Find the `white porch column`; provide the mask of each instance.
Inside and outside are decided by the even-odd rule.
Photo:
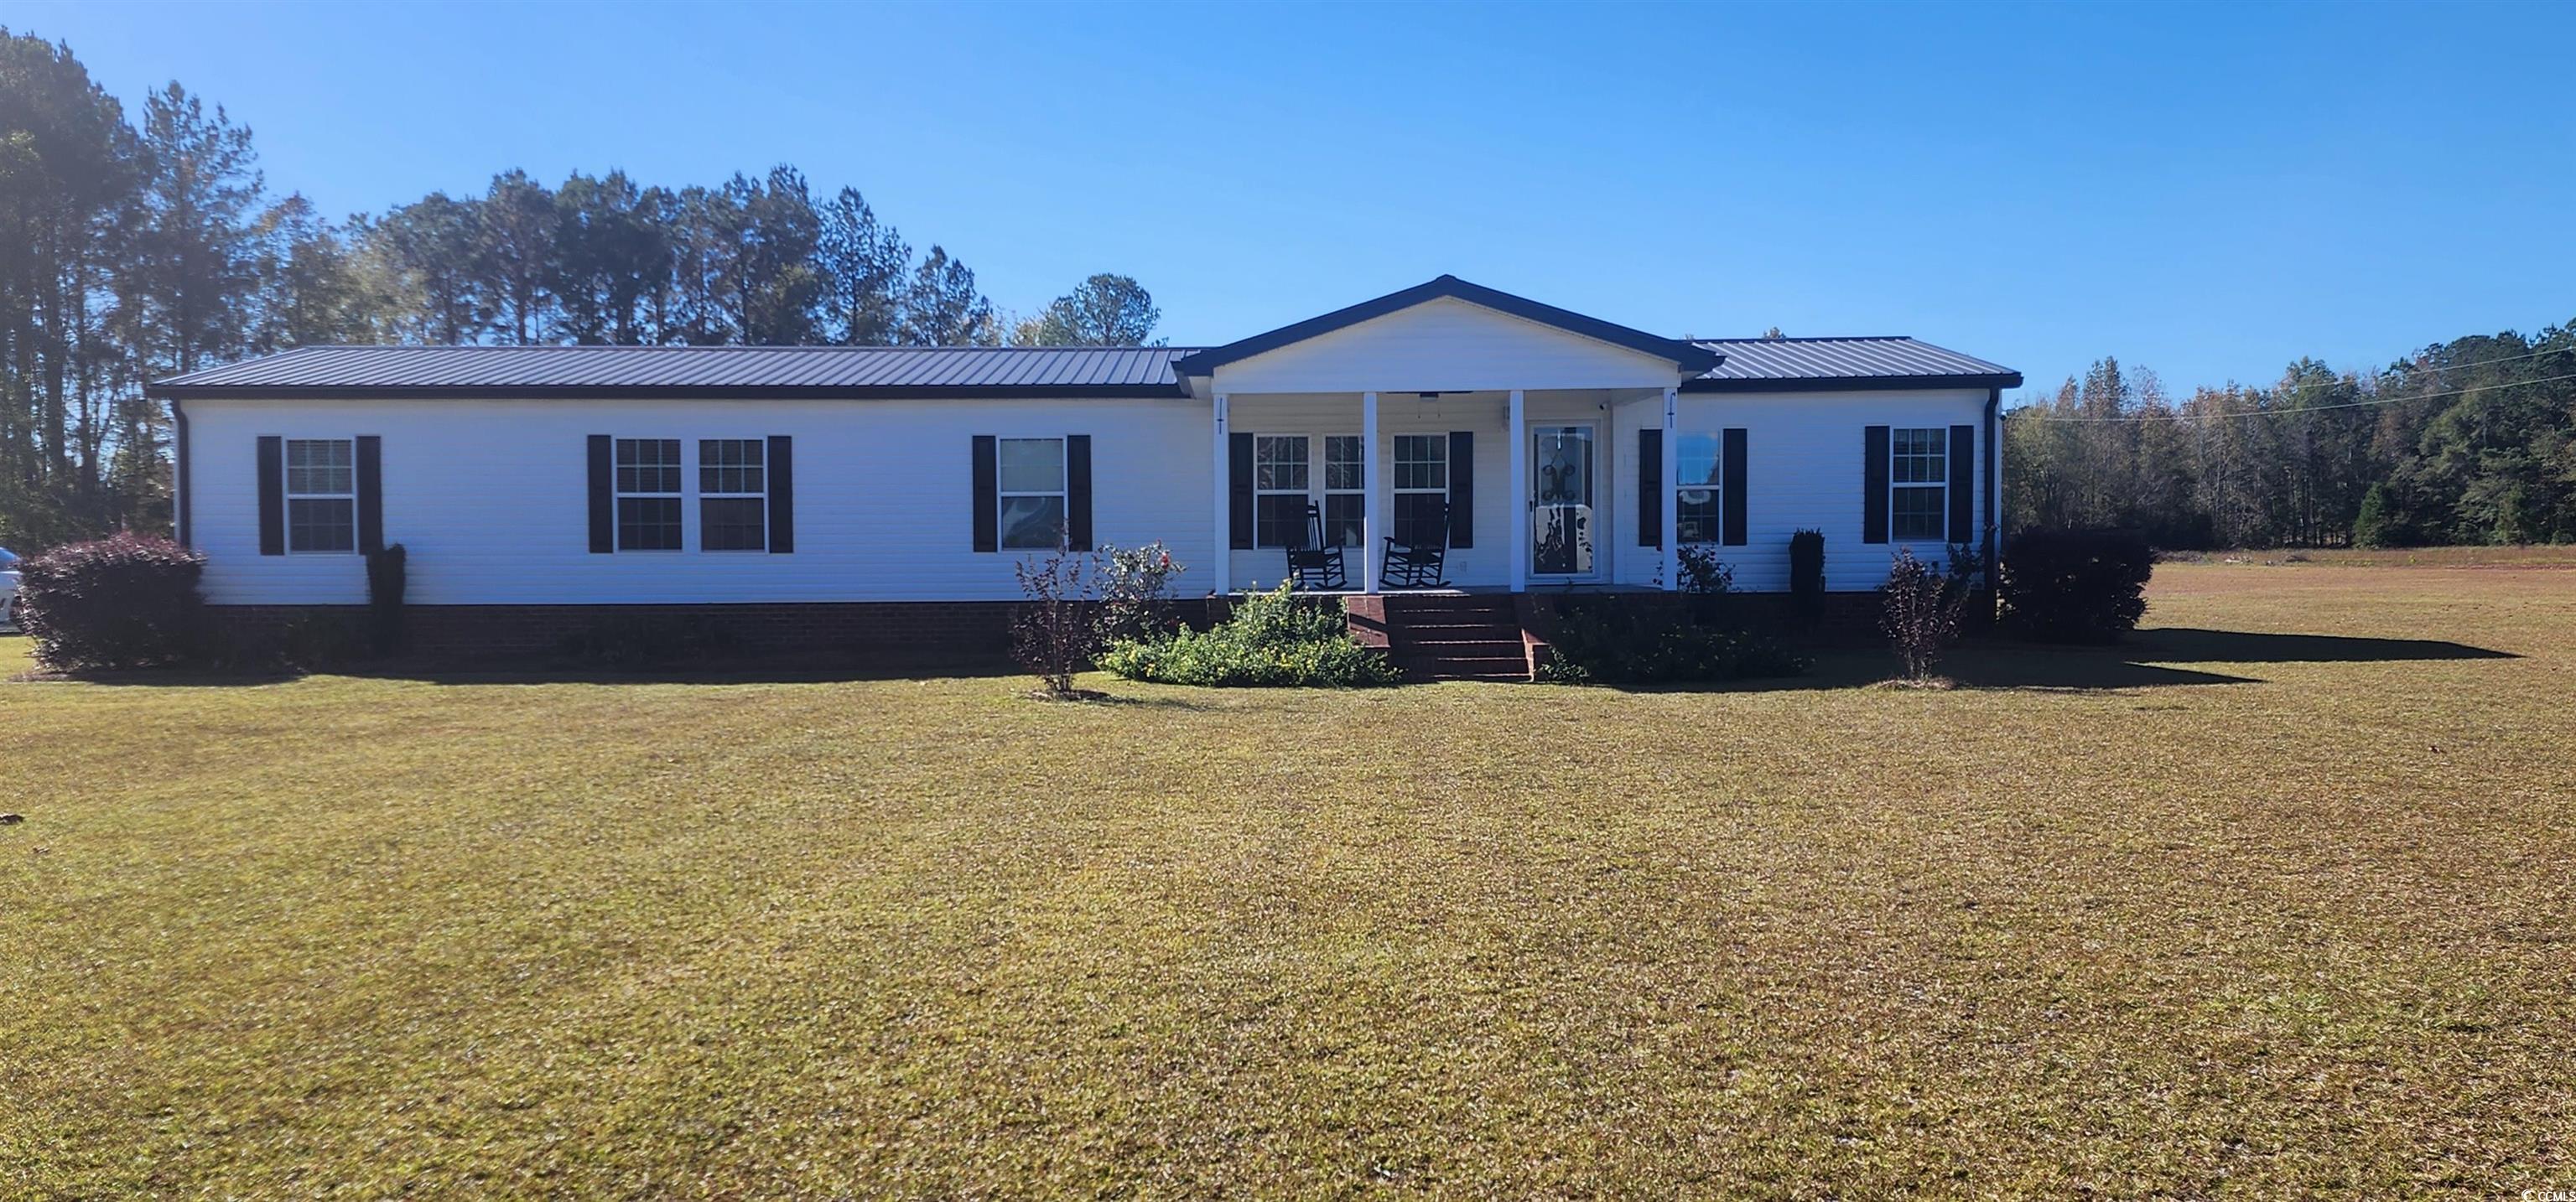
[[[1509,587],[1514,593],[1527,590],[1532,528],[1527,459],[1528,443],[1525,427],[1525,395],[1523,389],[1510,391],[1508,407],[1508,498],[1503,510],[1510,515],[1507,532],[1509,543]]]
[[[1676,479],[1677,475],[1677,389],[1665,388],[1662,399],[1662,429],[1658,478],[1665,493],[1659,506],[1661,525],[1660,538],[1663,560],[1661,576],[1667,591],[1680,589]]]
[[[1362,395],[1363,483],[1363,538],[1364,592],[1378,594],[1381,586],[1381,568],[1380,515],[1381,457],[1378,450],[1379,436],[1379,393],[1370,390]]]
[[[1212,397],[1213,535],[1211,562],[1212,592],[1222,595],[1230,592],[1231,518],[1229,415],[1229,397],[1223,393]]]

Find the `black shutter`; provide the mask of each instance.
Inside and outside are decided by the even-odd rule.
[[[1729,427],[1722,432],[1721,503],[1721,544],[1731,546],[1747,545],[1747,516],[1746,509],[1748,458],[1747,451],[1747,429]]]
[[[1229,437],[1229,506],[1230,546],[1235,549],[1252,549],[1255,537],[1254,436],[1248,433],[1231,433]]]
[[[1448,496],[1449,520],[1449,545],[1453,548],[1473,548],[1474,474],[1473,432],[1458,431],[1449,433],[1448,454],[1449,485]]]
[[[1954,425],[1949,428],[1948,499],[1948,542],[1955,544],[1968,544],[1976,541],[1973,528],[1975,518],[1973,485],[1975,427],[1971,425]]]
[[[766,449],[767,497],[769,526],[768,549],[773,554],[793,553],[795,549],[794,532],[793,467],[792,440],[791,436],[768,436]]]
[[[1638,491],[1638,546],[1660,548],[1664,500],[1661,472],[1662,431],[1659,427],[1639,430]]]
[[[257,494],[260,554],[265,556],[285,554],[282,440],[279,436],[262,436],[257,439]]]
[[[379,436],[358,436],[355,440],[356,534],[358,552],[375,553],[384,549],[382,498],[381,493],[381,440]]]
[[[972,473],[973,551],[992,552],[999,550],[997,441],[995,436],[979,435],[972,438]]]
[[[1864,526],[1862,542],[1866,544],[1886,544],[1889,536],[1889,507],[1890,435],[1888,426],[1870,426],[1865,429],[1864,470]]]
[[[1066,509],[1066,537],[1071,550],[1088,552],[1092,549],[1093,531],[1092,511],[1093,505],[1091,435],[1068,435],[1066,439],[1067,488]]]
[[[616,537],[613,438],[608,435],[590,435],[588,439],[588,476],[589,548],[591,553],[614,553]]]

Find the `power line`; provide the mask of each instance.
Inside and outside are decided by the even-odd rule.
[[[2039,407],[2034,405],[2008,413],[2006,417],[2055,422],[2110,423],[2140,423],[2153,421],[2256,416],[2277,416],[2371,407],[2468,395],[2498,389],[2571,380],[2576,380],[2576,373],[2565,375],[2491,384],[2444,392],[2412,394],[2336,404],[2291,408],[2257,409],[2212,413],[2195,413],[2178,410],[2160,415],[2129,415],[2109,417],[2059,416],[2042,412],[2032,412]]]
[[[2435,364],[2419,358],[2412,358],[2405,360],[2410,370],[2427,371],[2446,371],[2461,370],[2555,354],[2572,353],[2568,347],[2556,347],[2532,351],[2522,354],[2464,363],[2447,363]]]

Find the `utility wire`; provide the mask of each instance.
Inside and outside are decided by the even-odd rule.
[[[2381,406],[2414,401],[2463,396],[2497,389],[2570,380],[2576,380],[2576,374],[2491,384],[2445,392],[2411,394],[2329,405],[2286,408],[2241,410],[2211,413],[2194,413],[2177,409],[2168,414],[2115,416],[2111,417],[2061,416],[2033,411],[2040,407],[2036,404],[2006,413],[2007,418],[2065,423],[2139,423],[2155,421],[2256,416],[2279,416]]]

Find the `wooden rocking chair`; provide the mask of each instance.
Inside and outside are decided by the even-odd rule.
[[[1445,554],[1448,547],[1449,516],[1446,502],[1434,502],[1436,507],[1429,522],[1438,532],[1438,542],[1404,543],[1391,536],[1384,539],[1381,585],[1389,588],[1422,589],[1446,587]]]
[[[1348,587],[1343,547],[1326,539],[1319,507],[1310,502],[1306,507],[1307,520],[1305,532],[1299,544],[1285,548],[1288,576],[1298,590],[1343,590]]]

